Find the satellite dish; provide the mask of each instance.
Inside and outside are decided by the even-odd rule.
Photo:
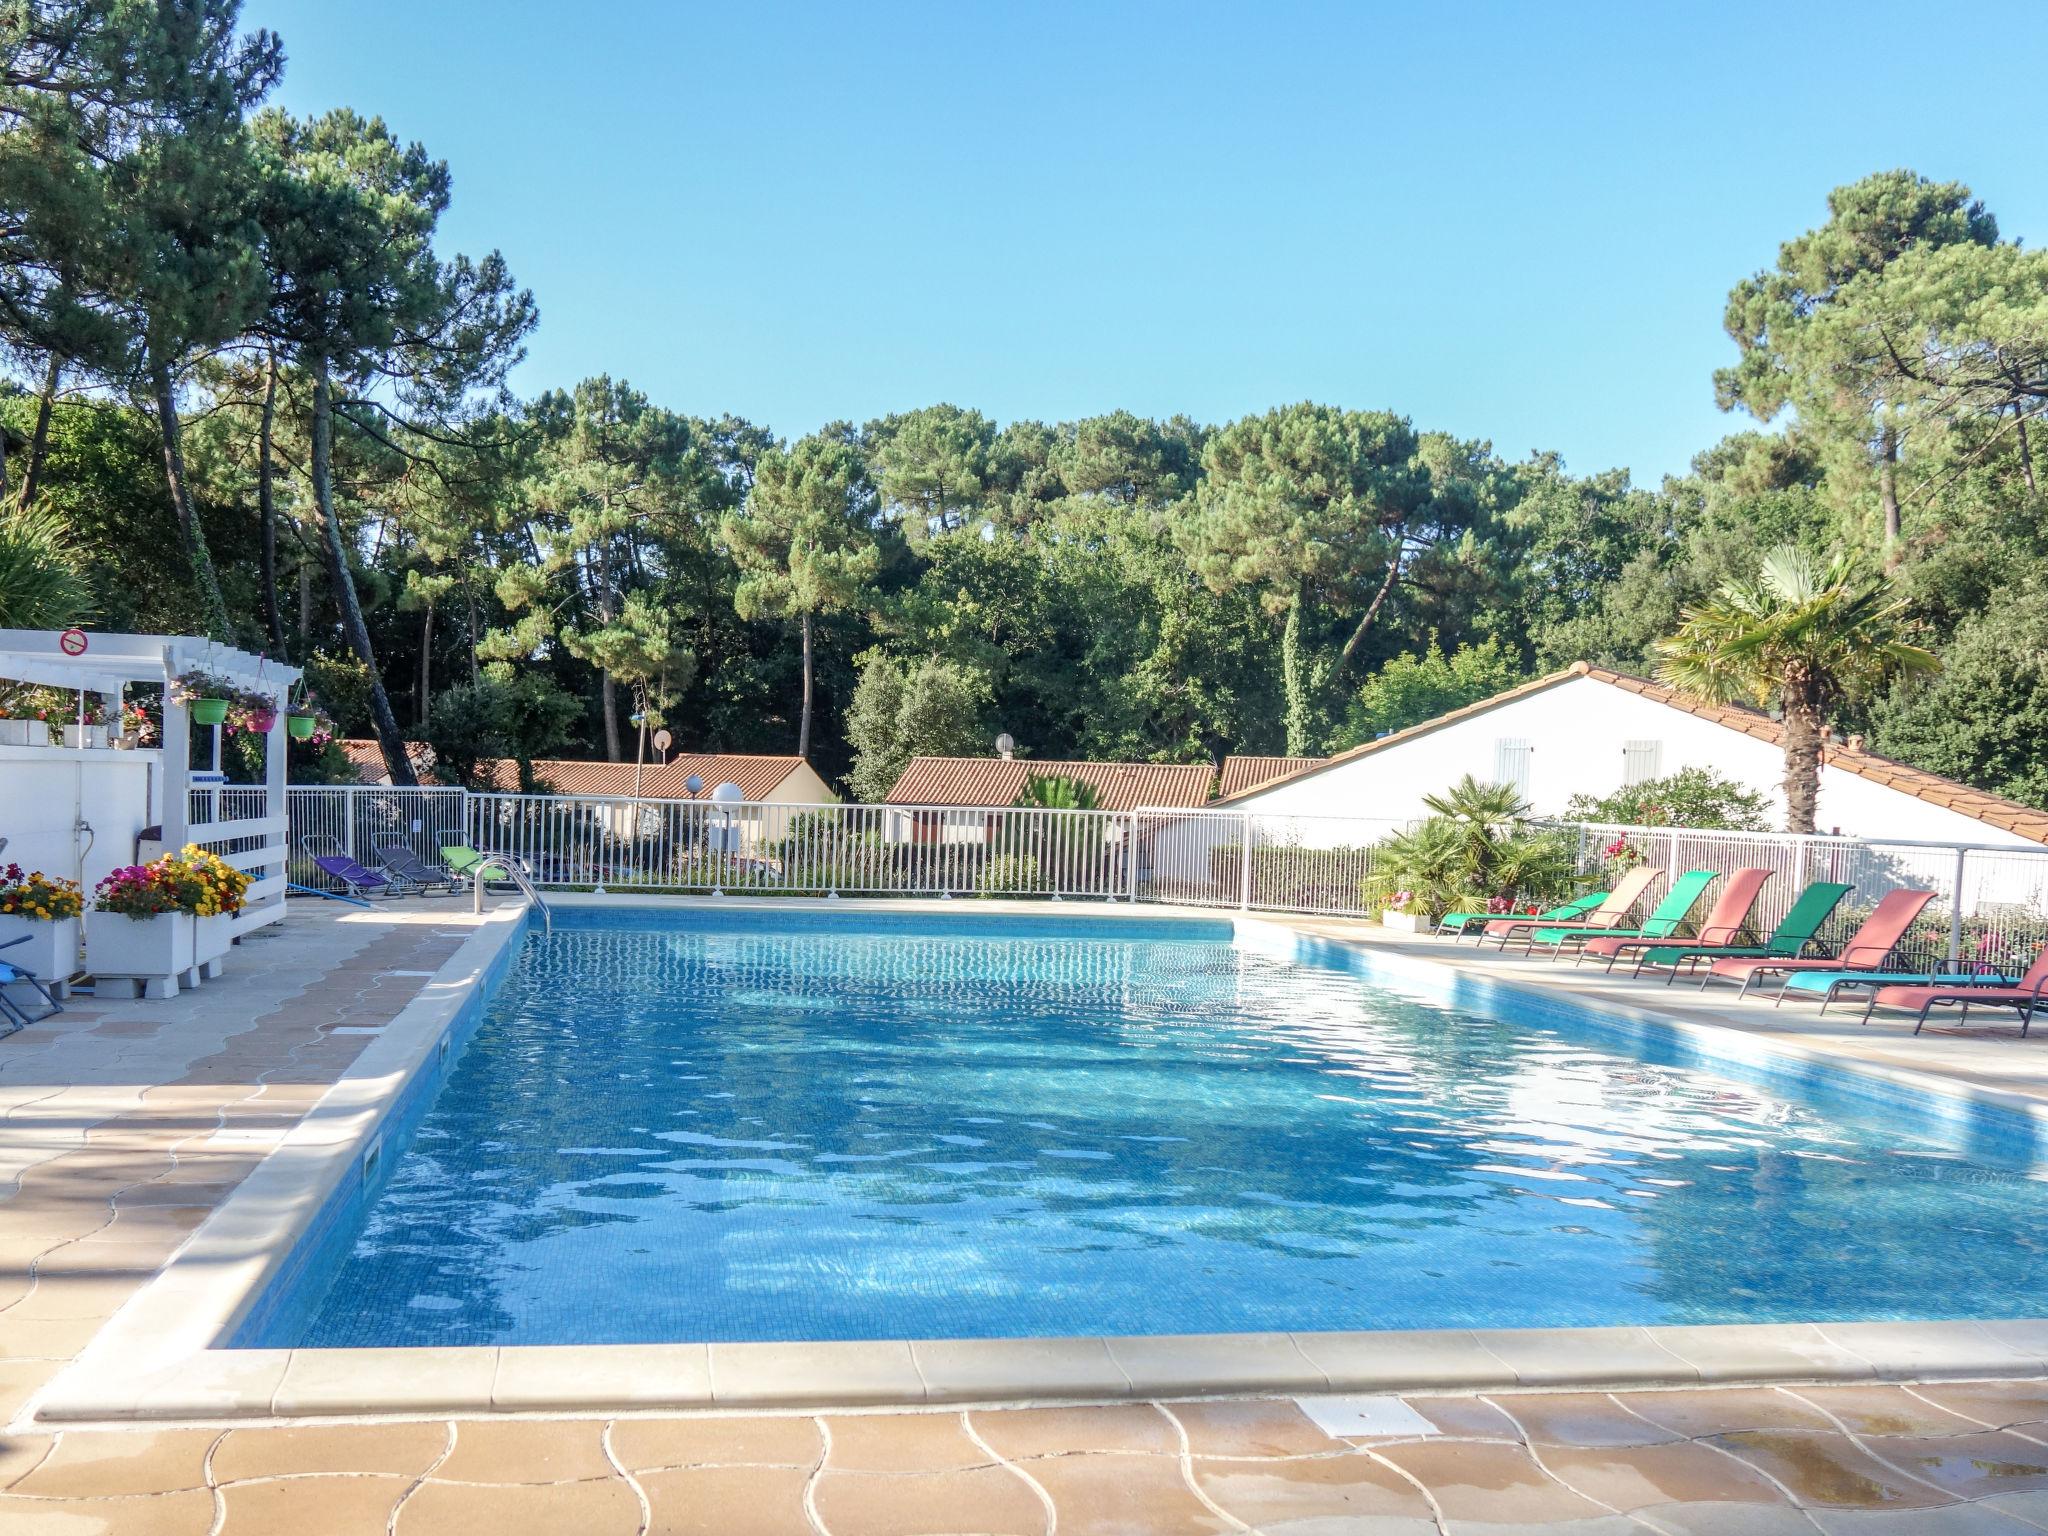
[[[653,744],[658,752],[666,753],[672,744],[673,738],[671,732],[665,728],[655,731],[652,739]]]
[[[744,801],[744,793],[737,785],[728,781],[720,784],[712,792],[713,801],[722,804],[734,804]]]
[[[703,782],[700,776],[693,774],[686,779],[685,787],[693,798],[703,790]]]
[[[995,745],[999,754],[1006,757],[1014,752],[1016,743],[1012,734],[1004,731],[996,738]]]

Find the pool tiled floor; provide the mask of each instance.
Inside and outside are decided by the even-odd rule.
[[[1154,1402],[1081,1409],[1009,1409],[773,1417],[469,1420],[15,1434],[0,1443],[0,1529],[12,1533],[285,1533],[318,1536],[392,1531],[493,1536],[632,1536],[698,1531],[708,1536],[1048,1536],[1260,1532],[1276,1536],[1401,1536],[1498,1531],[1736,1536],[1758,1532],[2040,1532],[2048,1522],[2048,1387],[2008,1384],[1404,1398],[1425,1430],[1392,1437],[1326,1435],[1296,1401]]]
[[[0,1533],[46,1533],[465,1533],[600,1536],[604,1533],[1099,1533],[1262,1532],[1288,1536],[1495,1531],[1662,1532],[1674,1535],[2048,1531],[2048,1381],[1405,1396],[1387,1421],[1428,1426],[1389,1436],[1331,1435],[1290,1399],[770,1416],[356,1417],[344,1421],[54,1430],[22,1410],[367,1045],[463,940],[472,920],[453,903],[411,903],[366,914],[308,905],[273,933],[239,945],[222,980],[167,1003],[77,1003],[63,1016],[0,1043],[0,1424]],[[2048,1092],[2048,1045],[1995,1030],[1909,1040],[1903,1029],[1663,994],[1509,959],[1486,963],[1652,1004],[1683,1003],[1692,1017],[2038,1096]]]

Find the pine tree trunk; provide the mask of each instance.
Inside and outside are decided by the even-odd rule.
[[[260,419],[257,488],[260,529],[260,575],[265,618],[271,644],[281,658],[288,654],[278,584],[277,533],[273,461],[273,435],[278,372],[275,351],[268,354],[264,394]]]
[[[1303,653],[1303,609],[1306,603],[1306,594],[1298,591],[1288,611],[1282,637],[1283,686],[1285,706],[1286,751],[1289,756],[1309,755],[1312,722],[1306,659]]]
[[[469,654],[471,685],[476,685],[480,680],[480,664],[477,652],[479,637],[478,613],[474,587],[466,570],[462,582],[466,611],[466,630]]]
[[[392,785],[414,787],[417,780],[380,673],[347,558],[339,516],[333,504],[331,474],[332,420],[330,384],[326,359],[316,361],[313,385],[311,474],[323,531],[323,542],[329,579],[340,609],[344,632],[352,650],[368,671],[373,724]]]
[[[416,712],[417,725],[423,730],[427,723],[430,709],[431,689],[431,655],[435,613],[434,606],[430,601],[426,606],[422,629]]]
[[[231,641],[233,632],[216,572],[192,499],[182,454],[181,435],[171,376],[165,364],[157,363],[151,372],[151,384],[159,426],[167,483],[197,591],[208,637],[223,642]]]
[[[1814,833],[1816,826],[1823,725],[1819,711],[1797,685],[1788,685],[1781,695],[1783,717],[1785,773],[1783,788],[1786,800],[1786,831],[1793,833]]]
[[[2027,418],[2023,410],[2016,408],[2018,412],[2016,426],[2019,457],[2025,485],[2029,494],[2035,494],[2038,490],[2030,443]]]
[[[1881,431],[1879,453],[1879,488],[1884,527],[1883,557],[1886,569],[1894,568],[1901,557],[1901,516],[1896,479],[1898,456],[1897,431],[1888,423]]]
[[[47,366],[43,388],[39,398],[36,420],[22,476],[18,505],[24,508],[33,503],[46,457],[55,397],[61,378],[62,358],[53,351]]]
[[[601,703],[608,761],[616,762],[623,761],[617,704],[617,690],[615,680],[609,672],[602,672],[601,677]]]
[[[812,616],[808,611],[800,616],[802,651],[802,696],[798,750],[798,757],[808,760],[813,706],[813,651]]]

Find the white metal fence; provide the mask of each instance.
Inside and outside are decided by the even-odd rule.
[[[1143,809],[1127,812],[986,808],[748,803],[640,798],[468,793],[455,788],[295,787],[289,793],[294,880],[324,883],[305,855],[307,840],[329,840],[368,865],[395,839],[431,863],[445,846],[462,844],[521,857],[541,886],[633,891],[966,896],[989,895],[1155,902],[1334,915],[1376,915],[1372,878],[1376,848],[1411,823],[1390,818],[1280,815],[1232,810]],[[2048,939],[2048,849],[1902,842],[1564,823],[1557,828],[1575,840],[1582,883],[1597,884],[1620,864],[1648,862],[1670,872],[1761,867],[1774,872],[1754,913],[1754,927],[1768,933],[1808,882],[1833,879],[1855,887],[1821,938],[1838,943],[1890,889],[1923,888],[1935,896],[1901,948],[1916,962],[1946,958],[2024,964]]]

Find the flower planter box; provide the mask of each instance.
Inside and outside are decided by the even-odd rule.
[[[76,724],[68,724],[63,727],[63,745],[68,748],[89,748],[102,749],[108,746],[108,728],[102,725],[80,726]]]
[[[193,969],[194,939],[192,916],[181,912],[134,918],[118,913],[90,909],[85,913],[86,967],[100,986],[99,996],[166,998],[177,995],[180,977]]]
[[[46,745],[48,736],[47,729],[40,720],[10,719],[0,719],[0,745],[9,746]],[[32,727],[34,734],[33,741],[31,735]]]
[[[0,943],[11,946],[0,950],[0,960],[17,967],[48,983],[59,998],[66,995],[69,979],[79,967],[79,922],[78,918],[36,919],[13,915],[0,915]],[[11,943],[26,938],[26,943]]]
[[[235,920],[231,914],[193,918],[193,974],[188,984],[194,984],[201,979],[217,979],[222,969],[222,962],[232,945],[232,932]]]
[[[1425,914],[1388,909],[1381,912],[1381,925],[1394,930],[1415,933],[1428,933],[1435,925],[1434,920]]]

